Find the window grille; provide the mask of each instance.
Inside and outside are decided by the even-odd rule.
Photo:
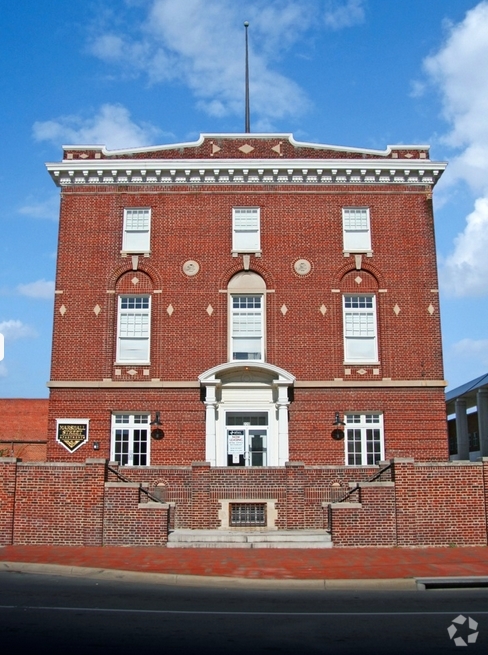
[[[230,526],[239,527],[247,527],[258,526],[262,527],[267,525],[266,508],[266,503],[230,503]]]

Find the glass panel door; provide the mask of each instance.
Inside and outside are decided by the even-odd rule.
[[[266,466],[266,445],[267,429],[250,429],[248,433],[248,438],[250,461],[250,466]]]
[[[249,412],[245,413],[237,412],[227,412],[226,417],[227,428],[226,432],[227,444],[227,466],[267,466],[267,434],[268,416],[267,412]]]

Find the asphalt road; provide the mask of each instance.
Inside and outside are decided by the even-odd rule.
[[[488,589],[412,591],[336,591],[233,588],[231,579],[227,588],[179,587],[169,585],[19,573],[0,573],[0,653],[30,653],[56,655],[129,654],[134,655],[211,653],[215,655],[333,654],[364,655],[444,654],[452,652],[484,653],[488,652]],[[450,638],[448,628],[459,615],[466,617],[464,624],[455,623],[456,633]],[[468,635],[479,631],[476,643],[468,643]],[[454,641],[460,636],[468,646],[459,648]]]

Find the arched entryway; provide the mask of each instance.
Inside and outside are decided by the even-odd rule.
[[[209,370],[199,376],[200,383],[205,388],[206,422],[206,459],[213,466],[284,466],[289,457],[288,438],[288,412],[289,398],[288,389],[294,385],[295,378],[285,370],[264,362],[248,362],[244,363],[238,362],[225,363]]]

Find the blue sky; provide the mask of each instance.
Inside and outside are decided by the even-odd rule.
[[[30,0],[3,4],[0,30],[2,55],[0,121],[2,133],[0,188],[4,209],[0,217],[0,331],[5,337],[5,358],[0,364],[0,397],[46,397],[50,356],[59,195],[43,164],[61,159],[61,144],[96,143],[116,148],[195,140],[201,132],[243,132],[244,20],[250,21],[251,131],[291,132],[301,141],[383,149],[389,144],[431,144],[431,158],[450,163],[435,191],[437,252],[439,259],[445,374],[451,388],[488,371],[488,34],[488,1],[456,0],[158,0],[51,0],[45,4]]]

